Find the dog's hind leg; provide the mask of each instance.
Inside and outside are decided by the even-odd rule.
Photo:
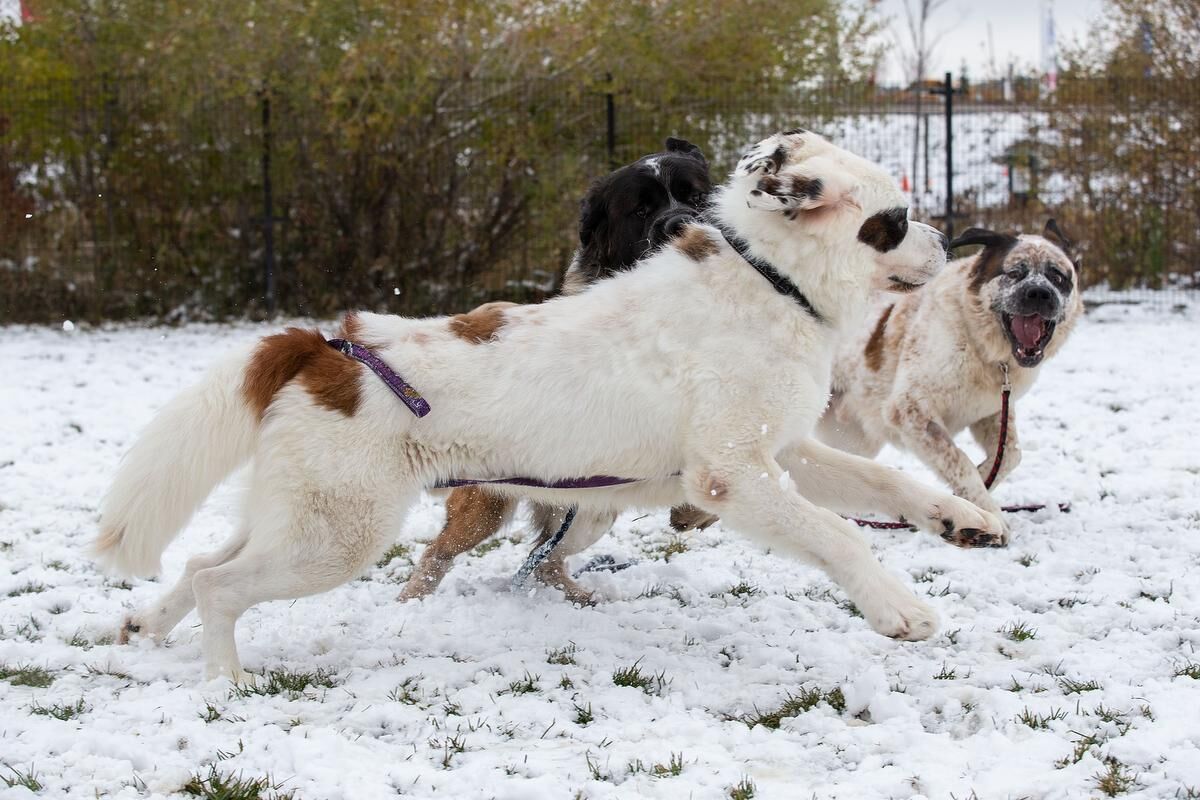
[[[243,529],[229,539],[216,551],[191,557],[187,562],[183,574],[171,590],[151,606],[142,609],[126,618],[119,633],[119,643],[127,643],[131,634],[147,636],[160,643],[195,606],[195,598],[192,583],[197,572],[220,565],[237,556],[247,542],[247,535]]]
[[[567,573],[565,567],[566,559],[590,546],[610,529],[617,515],[614,511],[585,509],[578,511],[565,537],[536,569],[534,574],[544,584],[561,590],[570,602],[585,605],[593,603],[595,599],[592,593],[576,582]],[[534,550],[555,534],[560,527],[567,509],[538,503],[533,508],[533,524],[540,534],[534,544]]]
[[[245,547],[233,558],[217,566],[197,571],[191,582],[203,628],[202,645],[208,679],[226,675],[238,683],[246,679],[238,657],[234,632],[237,619],[249,608],[263,601],[299,598],[333,589],[361,573],[379,554],[401,517],[399,510],[407,508],[416,493],[401,491],[387,494],[387,506],[357,498],[316,493],[303,498],[304,509],[263,509]]]
[[[457,556],[471,549],[497,533],[512,516],[518,501],[501,494],[478,486],[470,486],[454,490],[446,501],[446,522],[442,531],[425,549],[398,598],[402,601],[426,596],[435,590],[452,565]]]
[[[720,516],[727,526],[753,537],[773,551],[786,553],[817,565],[842,587],[875,631],[890,637],[911,640],[928,639],[937,629],[937,614],[877,562],[861,532],[852,523],[800,496],[775,460],[753,451],[725,452],[707,466],[684,470],[683,488],[690,503]]]

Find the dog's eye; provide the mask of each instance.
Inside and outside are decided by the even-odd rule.
[[[1007,266],[1005,272],[1006,276],[1012,279],[1017,280],[1023,279],[1028,273],[1029,268],[1028,263],[1023,260]]]
[[[1057,269],[1048,269],[1047,273],[1052,283],[1057,287],[1061,288],[1068,284],[1068,279],[1066,275]]]

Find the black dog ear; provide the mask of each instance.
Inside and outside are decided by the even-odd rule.
[[[955,249],[959,247],[973,245],[981,245],[988,249],[1000,246],[1009,247],[1016,245],[1017,239],[1015,235],[979,228],[969,228],[949,243],[949,249]]]
[[[601,182],[597,182],[580,202],[579,237],[581,246],[587,248],[592,242],[595,232],[604,222],[607,216],[607,210],[604,198],[604,193],[600,190]]]
[[[691,156],[697,159],[707,167],[708,162],[700,148],[694,144],[684,139],[671,136],[667,138],[665,142],[665,150],[668,152],[678,153]]]
[[[1049,218],[1045,224],[1042,235],[1045,239],[1060,248],[1074,264],[1077,270],[1082,265],[1077,245],[1063,232],[1054,218]]]

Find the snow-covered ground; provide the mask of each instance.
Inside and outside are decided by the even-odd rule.
[[[227,346],[262,331],[247,325],[87,330],[0,328],[0,711],[0,797],[165,797],[186,787],[215,797],[210,776],[264,779],[306,800],[392,797],[495,798],[1074,798],[1116,792],[1143,798],[1200,797],[1200,313],[1107,306],[1093,312],[1018,411],[1026,458],[1000,495],[1003,502],[1070,501],[1071,514],[1048,510],[1014,519],[1015,542],[1006,550],[962,551],[925,534],[873,533],[879,557],[938,607],[943,631],[926,643],[898,643],[873,634],[822,573],[759,549],[720,527],[676,541],[663,511],[628,513],[597,550],[639,562],[623,572],[582,576],[611,600],[592,608],[571,607],[549,590],[514,597],[504,587],[526,551],[522,520],[493,551],[465,556],[433,598],[406,606],[394,599],[412,561],[442,522],[441,502],[425,499],[398,537],[408,550],[333,593],[253,608],[238,627],[243,659],[249,669],[274,673],[276,693],[234,694],[224,682],[203,683],[196,618],[187,618],[168,647],[111,643],[122,613],[160,594],[188,556],[225,538],[233,522],[235,491],[221,489],[167,553],[165,581],[121,581],[101,575],[87,557],[99,499],[122,453],[151,414]],[[887,460],[930,477],[909,458],[888,452]]]

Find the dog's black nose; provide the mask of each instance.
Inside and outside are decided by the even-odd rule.
[[[1020,293],[1020,305],[1028,313],[1037,313],[1044,317],[1049,318],[1057,314],[1060,302],[1056,294],[1050,287],[1037,283],[1023,287]]]

